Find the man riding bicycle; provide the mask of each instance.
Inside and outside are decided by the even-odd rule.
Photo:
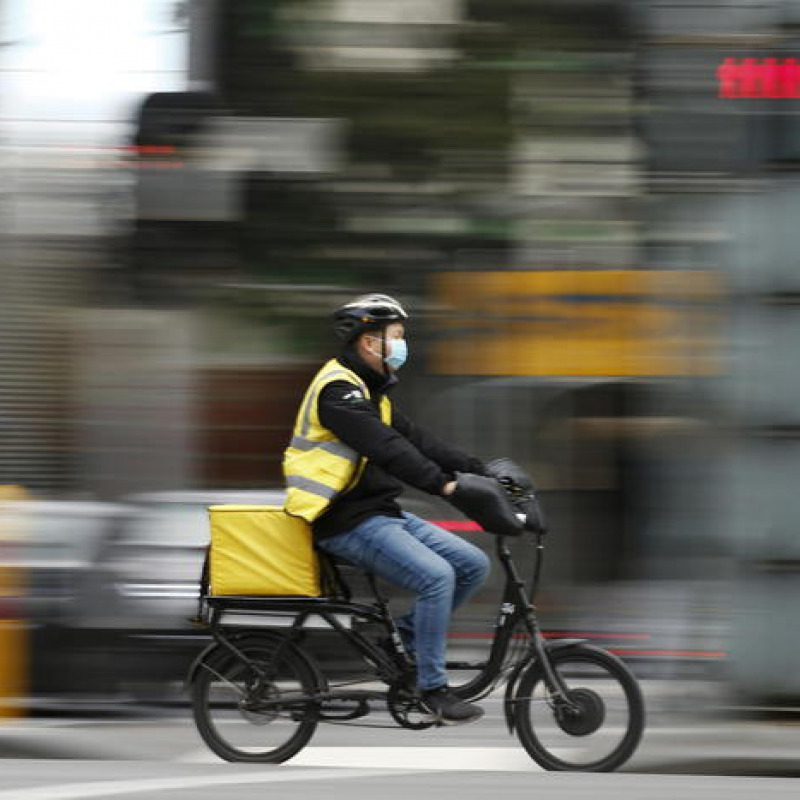
[[[456,724],[476,720],[484,714],[480,707],[460,700],[448,689],[445,663],[446,639],[452,611],[474,594],[488,576],[490,562],[483,551],[455,535],[401,510],[397,502],[404,483],[433,495],[451,496],[457,487],[456,473],[487,474],[483,462],[446,444],[408,419],[391,403],[388,394],[398,382],[397,372],[406,360],[405,323],[409,316],[397,300],[382,294],[368,294],[343,305],[334,314],[334,328],[343,345],[338,357],[327,362],[313,379],[301,405],[290,445],[286,450],[283,465],[288,487],[286,510],[311,522],[318,547],[417,595],[411,610],[397,622],[406,649],[416,657],[418,686],[424,702],[442,723]]]

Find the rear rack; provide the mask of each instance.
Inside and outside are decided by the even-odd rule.
[[[258,596],[207,596],[203,598],[210,612],[208,622],[212,628],[220,627],[279,628],[291,627],[302,628],[352,628],[356,620],[367,622],[376,622],[382,619],[376,606],[349,602],[334,598]]]

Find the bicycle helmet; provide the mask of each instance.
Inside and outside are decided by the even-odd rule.
[[[402,322],[408,318],[408,314],[397,300],[387,295],[374,293],[360,296],[342,306],[333,313],[334,329],[338,337],[348,344],[354,341],[358,336],[367,331],[379,329],[393,322]]]

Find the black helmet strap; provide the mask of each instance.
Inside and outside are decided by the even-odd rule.
[[[381,345],[380,349],[381,357],[381,370],[383,374],[387,374],[386,358],[388,354],[386,330],[389,324],[385,324],[380,326],[380,335]],[[370,331],[366,331],[365,334],[373,338],[377,338],[377,330]]]

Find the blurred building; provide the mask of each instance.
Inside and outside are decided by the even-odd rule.
[[[69,311],[98,301],[97,288],[120,270],[110,244],[129,205],[125,173],[119,168],[132,110],[145,91],[186,88],[188,31],[185,19],[174,15],[177,3],[130,2],[121,5],[93,0],[4,0],[0,7],[2,23],[0,130],[4,175],[0,235],[3,244],[0,262],[0,370],[4,376],[0,391],[0,482],[20,483],[45,492],[87,487],[80,475],[81,436],[76,428],[72,390],[76,380]]]
[[[797,56],[800,3],[731,2],[678,4],[653,2],[637,7],[640,34],[636,76],[646,112],[641,115],[641,131],[647,154],[648,202],[646,247],[649,261],[679,270],[699,266],[715,273],[724,287],[724,334],[719,376],[714,381],[688,384],[695,404],[713,424],[714,437],[691,482],[700,487],[692,516],[666,533],[690,553],[695,549],[698,535],[707,538],[703,551],[716,557],[702,560],[704,573],[730,577],[730,673],[739,689],[759,698],[798,696],[797,668],[800,652],[788,632],[795,624],[791,611],[797,589],[796,493],[791,476],[797,455],[794,371],[791,356],[799,330],[794,312],[797,289],[795,212],[798,201],[798,100],[765,87],[752,98],[722,98],[716,69],[727,59],[758,64],[780,63]]]

